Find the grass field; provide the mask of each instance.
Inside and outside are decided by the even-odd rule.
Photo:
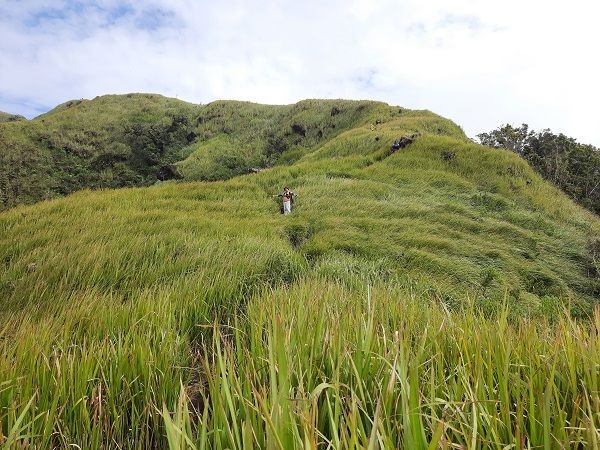
[[[308,147],[289,148],[288,158],[259,173],[213,182],[163,182],[150,187],[78,192],[67,197],[14,208],[0,214],[0,439],[6,448],[283,448],[449,448],[596,448],[600,437],[600,370],[598,247],[600,222],[541,179],[516,154],[475,145],[451,122],[426,111],[401,111],[380,120],[355,124]],[[287,184],[299,195],[292,216],[279,216],[277,201],[271,197]],[[399,136],[417,133],[415,143],[393,154],[389,144]]]

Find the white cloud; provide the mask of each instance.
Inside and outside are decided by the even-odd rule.
[[[416,0],[292,1],[240,1],[144,0],[133,2],[110,0],[80,1],[6,0],[0,6],[0,109],[31,116],[68,99],[134,91],[157,92],[195,102],[206,102],[223,97],[273,103],[287,103],[315,97],[371,98],[413,108],[426,108],[453,119],[471,135],[508,122],[526,122],[535,128],[549,127],[600,146],[600,130],[594,118],[600,99],[600,89],[596,87],[600,65],[596,55],[600,34],[595,23],[600,9],[596,1],[574,0],[567,2],[533,0],[494,2],[475,0],[420,1]]]

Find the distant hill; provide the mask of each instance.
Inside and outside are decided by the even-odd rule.
[[[186,142],[186,130],[198,110],[198,106],[156,95],[133,94],[124,96],[105,96],[90,100],[76,100],[67,102],[32,120],[0,124],[0,201],[5,208],[21,203],[29,203],[70,193],[83,188],[119,187],[146,184],[156,180],[154,174],[160,164],[174,162],[182,158],[178,153]]]
[[[294,105],[274,106],[232,101],[218,101],[202,106],[152,94],[103,95],[92,100],[71,100],[30,121],[0,124],[0,201],[3,208],[67,194],[85,188],[110,188],[153,184],[159,179],[178,178],[193,180],[218,180],[248,172],[252,168],[262,168],[279,163],[291,163],[312,150],[317,145],[355,126],[399,116],[401,109],[378,102],[337,100],[305,100]]]
[[[12,114],[0,111],[0,123],[7,122],[13,122],[26,120],[26,118],[22,116],[14,114]]]

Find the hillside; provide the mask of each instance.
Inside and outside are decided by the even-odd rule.
[[[155,173],[159,164],[177,161],[183,157],[178,154],[186,141],[187,128],[195,113],[198,106],[156,95],[131,94],[124,96],[105,96],[90,100],[76,100],[67,102],[32,120],[6,123],[0,123],[0,195],[3,208],[67,194],[83,188],[118,187],[148,184],[150,179],[156,180]]]
[[[583,301],[586,311],[600,291],[593,265],[597,219],[576,207],[565,196],[542,180],[518,156],[472,144],[455,124],[428,112],[409,111],[369,102],[336,102],[353,108],[348,116],[338,119],[344,129],[359,121],[367,123],[336,134],[321,133],[323,119],[332,115],[330,101],[305,101],[290,107],[273,107],[232,102],[212,103],[203,109],[195,129],[200,141],[186,159],[174,164],[190,178],[223,178],[231,176],[225,160],[244,153],[249,159],[263,157],[264,149],[257,151],[261,142],[268,144],[277,133],[272,127],[276,119],[288,140],[277,152],[280,164],[259,173],[235,178],[224,184],[170,184],[140,191],[83,194],[55,203],[41,203],[26,215],[43,216],[45,223],[70,221],[63,227],[66,232],[78,229],[93,231],[85,221],[91,215],[99,226],[95,233],[102,237],[106,226],[123,215],[139,215],[143,224],[145,209],[158,213],[156,234],[171,218],[188,220],[206,208],[201,226],[223,227],[224,215],[243,230],[246,218],[268,233],[293,240],[295,254],[304,256],[316,267],[335,271],[335,265],[360,267],[366,260],[386,276],[426,279],[444,285],[444,296],[464,292],[499,303],[506,297],[527,309],[555,309],[560,304],[551,299],[571,299],[575,311]],[[85,129],[86,114],[71,109],[75,107],[97,109],[92,101],[75,105],[64,104],[37,120],[61,121],[56,130]],[[301,194],[295,218],[283,228],[274,201],[267,198],[287,184]],[[103,116],[94,116],[99,129],[109,129],[109,124],[125,120],[117,110],[106,109]],[[223,213],[212,217],[214,207],[193,194],[198,189],[223,202]],[[389,145],[399,136],[419,134],[412,145],[393,153]],[[39,282],[26,277],[10,291],[9,297],[22,296]],[[31,219],[13,224],[7,237],[27,234],[21,227],[33,227]],[[140,234],[134,229],[114,227],[113,231],[128,238]],[[163,102],[173,108],[170,99],[137,96],[137,101]],[[296,136],[288,131],[301,122],[304,136]],[[70,265],[81,268],[85,263],[64,256]],[[94,202],[106,203],[105,198],[115,199],[98,211]],[[113,262],[119,253],[115,250],[106,254]],[[43,235],[44,229],[30,229],[30,234]],[[99,141],[110,140],[110,135],[95,135]],[[45,286],[45,295],[54,298],[51,287]],[[112,98],[100,98],[111,106],[116,106]],[[5,217],[19,217],[20,209]],[[356,110],[366,110],[358,120]],[[232,208],[225,207],[230,196]],[[85,272],[95,273],[94,265]]]
[[[399,109],[378,102],[334,100],[306,100],[294,105],[274,106],[232,101],[220,101],[202,106],[152,94],[103,95],[92,100],[71,100],[30,121],[0,123],[0,209],[68,194],[84,188],[110,188],[147,185],[169,178],[193,180],[209,180],[226,179],[259,168],[295,161],[315,146],[354,126],[399,115]]]
[[[23,116],[8,113],[0,111],[0,123],[6,122],[10,122],[26,120]]]
[[[188,117],[173,130],[172,146],[167,146],[175,172],[191,180],[229,179],[211,182],[162,182],[146,187],[81,192],[29,206],[18,206],[0,214],[0,381],[0,439],[23,434],[44,448],[77,445],[88,449],[116,443],[123,448],[253,448],[366,448],[376,441],[381,448],[436,448],[437,443],[481,449],[491,442],[535,446],[571,443],[594,446],[600,345],[595,336],[600,320],[593,312],[600,296],[598,269],[600,221],[535,174],[518,155],[473,144],[454,123],[427,111],[411,111],[374,102],[306,101],[290,106],[266,106],[228,101],[198,107],[141,95],[135,101],[157,103],[175,117]],[[74,142],[86,149],[85,158],[97,158],[126,117],[114,111],[96,119],[98,145],[87,147],[87,137],[77,141],[80,113],[111,97],[63,106],[15,129],[3,128],[4,137],[34,151],[46,120],[58,131],[46,131],[50,162],[60,147],[69,156]],[[281,216],[273,196],[286,184],[299,195],[292,216]],[[415,136],[412,144],[393,152],[391,142],[402,136]],[[133,171],[134,152],[122,147],[124,164]],[[269,167],[257,173],[235,175],[252,166]],[[177,121],[161,121],[170,130]],[[152,124],[146,115],[137,124]]]

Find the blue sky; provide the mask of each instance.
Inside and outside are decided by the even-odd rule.
[[[201,104],[217,99],[239,99],[267,103],[290,103],[306,98],[336,98],[375,99],[411,108],[428,109],[455,120],[471,136],[509,122],[515,124],[525,122],[538,129],[548,127],[600,147],[600,132],[596,112],[600,103],[598,47],[600,28],[595,23],[600,15],[600,3],[594,0],[546,1],[419,0],[243,1],[142,0],[134,1],[102,0],[0,0],[0,110],[33,117],[71,98],[89,98],[108,93],[154,92]]]

